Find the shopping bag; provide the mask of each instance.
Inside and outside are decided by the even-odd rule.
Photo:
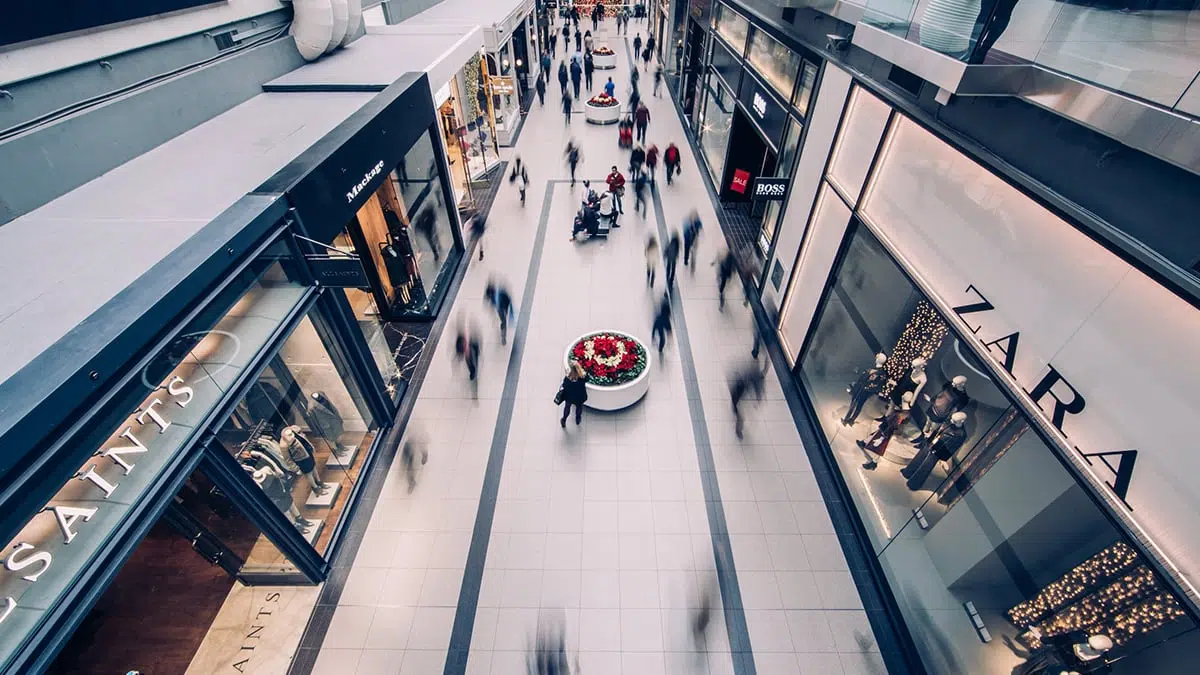
[[[561,386],[554,398],[555,405],[561,405],[564,400],[564,392]]]

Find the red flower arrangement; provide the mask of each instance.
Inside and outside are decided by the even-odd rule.
[[[647,364],[647,354],[645,348],[636,340],[624,335],[609,333],[597,333],[583,337],[572,347],[571,354],[589,375],[589,383],[600,386],[614,386],[630,382],[642,374]]]
[[[616,53],[609,47],[604,45],[600,45],[595,47],[591,52],[595,55],[599,55],[606,56],[613,55]]]
[[[619,102],[615,97],[608,96],[607,94],[602,93],[594,96],[587,101],[588,104],[599,107],[608,107],[617,106]]]

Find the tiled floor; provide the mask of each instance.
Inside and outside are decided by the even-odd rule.
[[[674,186],[660,185],[663,225],[674,230],[693,207],[707,224],[695,272],[681,271],[675,307],[688,326],[652,364],[650,393],[638,405],[616,414],[587,413],[581,426],[560,429],[552,399],[561,378],[564,349],[579,335],[599,327],[627,331],[649,343],[652,308],[663,292],[662,281],[652,293],[645,287],[643,250],[647,236],[660,231],[653,207],[646,221],[629,210],[607,241],[576,243],[567,241],[580,190],[566,185],[562,149],[569,136],[584,146],[580,175],[600,179],[614,163],[624,168],[628,157],[617,147],[615,127],[588,126],[577,114],[568,129],[555,106],[534,107],[514,151],[526,161],[532,186],[523,209],[513,185],[504,184],[493,206],[484,262],[473,261],[454,304],[451,323],[471,317],[495,329],[480,300],[488,277],[499,277],[510,287],[523,314],[508,346],[500,345],[497,332],[484,344],[477,399],[453,359],[453,339],[443,336],[406,433],[427,438],[430,457],[411,496],[398,463],[392,469],[313,670],[316,674],[442,673],[451,643],[469,647],[465,673],[525,674],[525,652],[541,612],[565,613],[569,653],[589,675],[705,673],[883,673],[884,666],[778,382],[771,372],[764,401],[749,403],[744,443],[735,437],[726,379],[728,371],[750,360],[751,316],[736,300],[722,314],[717,308],[714,260],[722,245],[713,209],[671,103],[651,97],[650,140],[661,147],[674,140],[684,154],[683,174]],[[730,546],[736,575],[724,591],[729,617],[715,619],[698,655],[688,629],[689,609],[716,567],[714,551]],[[736,669],[728,629],[740,624],[748,629],[752,660]],[[628,79],[627,45],[600,34],[622,59],[613,77],[622,92]],[[728,533],[709,531],[715,513],[721,513]],[[480,500],[490,470],[496,498]],[[716,484],[704,485],[709,452]],[[475,618],[455,631],[456,613]],[[468,565],[473,538],[478,548],[474,567]]]

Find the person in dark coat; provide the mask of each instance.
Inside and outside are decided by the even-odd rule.
[[[664,349],[667,336],[672,332],[670,299],[670,291],[668,290],[660,303],[653,320],[652,331],[652,336],[657,342],[658,353],[661,355]]]
[[[635,37],[633,41],[634,53],[634,57],[633,59],[636,65],[636,61],[641,52],[642,48],[643,41],[641,37],[640,32],[635,34]]]
[[[477,394],[478,389],[477,378],[479,358],[481,347],[477,331],[469,329],[464,322],[459,328],[455,343],[456,357],[465,362],[468,372],[469,379],[472,384],[472,391]]]
[[[573,60],[570,67],[570,73],[575,99],[580,97],[582,71],[581,65],[577,62]]]
[[[556,48],[558,39],[558,35],[557,31],[552,31],[549,38],[551,57],[556,59]]]
[[[584,69],[585,83],[588,93],[591,93],[593,88],[593,77],[595,68],[594,64],[594,60],[591,50],[584,54]]]
[[[506,287],[497,281],[489,281],[485,289],[484,299],[497,314],[499,318],[500,337],[502,345],[506,344],[508,321],[515,317],[512,298]]]
[[[564,91],[561,100],[561,107],[565,117],[566,125],[570,126],[571,117],[573,106],[573,100],[569,92]]]
[[[652,185],[655,181],[656,169],[659,157],[659,151],[656,145],[652,144],[646,149],[645,164],[647,174],[649,181]]]
[[[635,145],[631,152],[629,166],[630,175],[635,178],[642,174],[642,170],[646,157],[645,151],[641,145]]]
[[[469,233],[469,245],[475,245],[479,251],[479,259],[481,262],[484,258],[483,238],[486,231],[486,217],[483,213],[476,209],[470,216],[468,229]]]
[[[681,239],[677,230],[671,236],[664,250],[664,262],[666,281],[668,289],[675,285],[676,265],[679,257],[681,246]]]
[[[719,301],[719,310],[723,312],[725,304],[725,290],[728,283],[733,276],[737,269],[737,261],[735,253],[731,250],[727,250],[718,258],[717,265],[717,274]]]
[[[765,375],[755,363],[754,366],[745,368],[734,376],[730,383],[731,404],[735,417],[735,433],[738,439],[742,439],[744,431],[744,418],[740,409],[740,404],[745,395],[751,391],[755,392],[757,400],[762,400],[764,392]]]
[[[564,378],[560,387],[560,394],[563,412],[559,425],[565,429],[567,419],[573,405],[575,409],[575,425],[581,424],[583,410],[583,406],[588,397],[586,388],[587,374],[577,360],[572,359],[569,372]]]
[[[683,262],[686,267],[690,265],[693,273],[695,268],[695,256],[693,253],[696,247],[702,228],[702,224],[697,212],[693,209],[683,224]]]
[[[546,83],[545,79],[539,77],[535,83],[535,87],[539,102],[539,105],[544,106],[544,102],[546,87]]]
[[[651,118],[649,109],[644,103],[640,103],[633,114],[636,128],[637,138],[638,143],[645,143],[648,124]]]
[[[548,78],[549,76],[552,65],[551,57],[549,51],[543,50],[540,58],[541,72],[538,79],[540,80]]]
[[[560,92],[565,93],[569,77],[568,74],[568,70],[565,61],[559,63],[560,65],[558,71],[558,80],[560,84]]]

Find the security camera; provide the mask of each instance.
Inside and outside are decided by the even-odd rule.
[[[840,52],[844,50],[849,43],[850,37],[837,34],[826,34],[826,49],[833,52]]]

